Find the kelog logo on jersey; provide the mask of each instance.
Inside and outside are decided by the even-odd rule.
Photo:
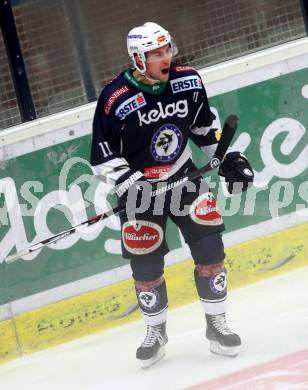
[[[148,113],[142,114],[138,109],[139,125],[141,126],[144,124],[148,124],[159,121],[160,119],[164,119],[168,117],[179,116],[177,117],[183,118],[188,115],[188,105],[187,100],[180,100],[175,103],[171,103],[163,107],[161,102],[157,102],[158,109],[151,109]]]
[[[222,217],[218,208],[216,204],[216,200],[212,193],[206,192],[198,197],[192,204],[190,207],[190,215],[193,221],[199,224],[206,225],[219,225],[223,223]]]
[[[192,75],[194,76],[188,76],[175,79],[170,81],[173,93],[177,93],[186,90],[198,89],[202,89],[202,84],[201,79],[196,75]]]
[[[163,238],[163,232],[162,228],[158,225],[154,223],[141,220],[136,221],[129,221],[123,224],[122,231],[122,237],[124,245],[127,251],[134,254],[140,255],[144,254],[149,253],[157,249],[162,242]]]
[[[182,145],[183,137],[181,132],[179,128],[172,124],[166,124],[159,128],[154,135],[151,142],[151,152],[153,156],[156,161],[170,161],[176,157],[179,153]]]
[[[146,105],[146,102],[144,96],[142,92],[141,92],[123,102],[116,110],[115,115],[121,120],[125,119],[126,116],[131,113]]]

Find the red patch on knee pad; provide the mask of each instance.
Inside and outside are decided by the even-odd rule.
[[[199,196],[192,204],[190,208],[190,215],[193,221],[199,224],[206,225],[219,225],[223,223],[222,217],[216,203],[216,200],[212,193],[208,192]]]
[[[211,265],[197,264],[195,268],[197,272],[200,277],[212,277],[218,275],[223,272],[225,272],[225,270],[224,263],[222,262],[220,263],[219,263]]]
[[[153,281],[136,281],[135,279],[135,286],[136,290],[141,291],[150,291],[160,286],[164,281],[164,277],[162,275],[161,277]]]

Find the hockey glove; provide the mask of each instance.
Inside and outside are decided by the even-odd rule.
[[[230,194],[234,194],[246,191],[252,185],[254,178],[254,173],[246,157],[242,153],[234,151],[227,154],[220,167],[218,173],[221,176],[225,177],[226,182],[228,191]]]
[[[121,204],[125,205],[128,192],[129,189],[136,186],[138,181],[139,185],[141,181],[147,181],[141,171],[137,171],[130,169],[125,173],[116,181],[115,192],[117,195],[119,199],[119,204]]]

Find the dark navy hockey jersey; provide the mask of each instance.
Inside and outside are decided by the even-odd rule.
[[[171,66],[169,81],[149,86],[135,80],[132,75],[133,69],[123,72],[109,83],[103,90],[98,101],[93,123],[93,134],[91,156],[91,164],[95,167],[102,167],[116,159],[121,158],[131,169],[142,171],[147,178],[154,179],[165,173],[173,174],[189,159],[191,154],[188,143],[189,138],[204,150],[217,143],[214,132],[211,126],[215,116],[210,110],[206,92],[199,74],[192,67]]]

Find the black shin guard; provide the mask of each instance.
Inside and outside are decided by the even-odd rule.
[[[136,293],[140,309],[144,317],[145,323],[152,326],[164,323],[166,319],[168,304],[166,284],[164,279],[162,275],[159,279],[152,281],[141,282],[135,281],[135,285]]]
[[[204,309],[205,313],[213,315],[216,314],[224,313],[226,309],[227,284],[225,268],[223,262],[217,264],[211,265],[206,265],[198,264],[195,269],[194,273],[196,286],[199,297]]]

